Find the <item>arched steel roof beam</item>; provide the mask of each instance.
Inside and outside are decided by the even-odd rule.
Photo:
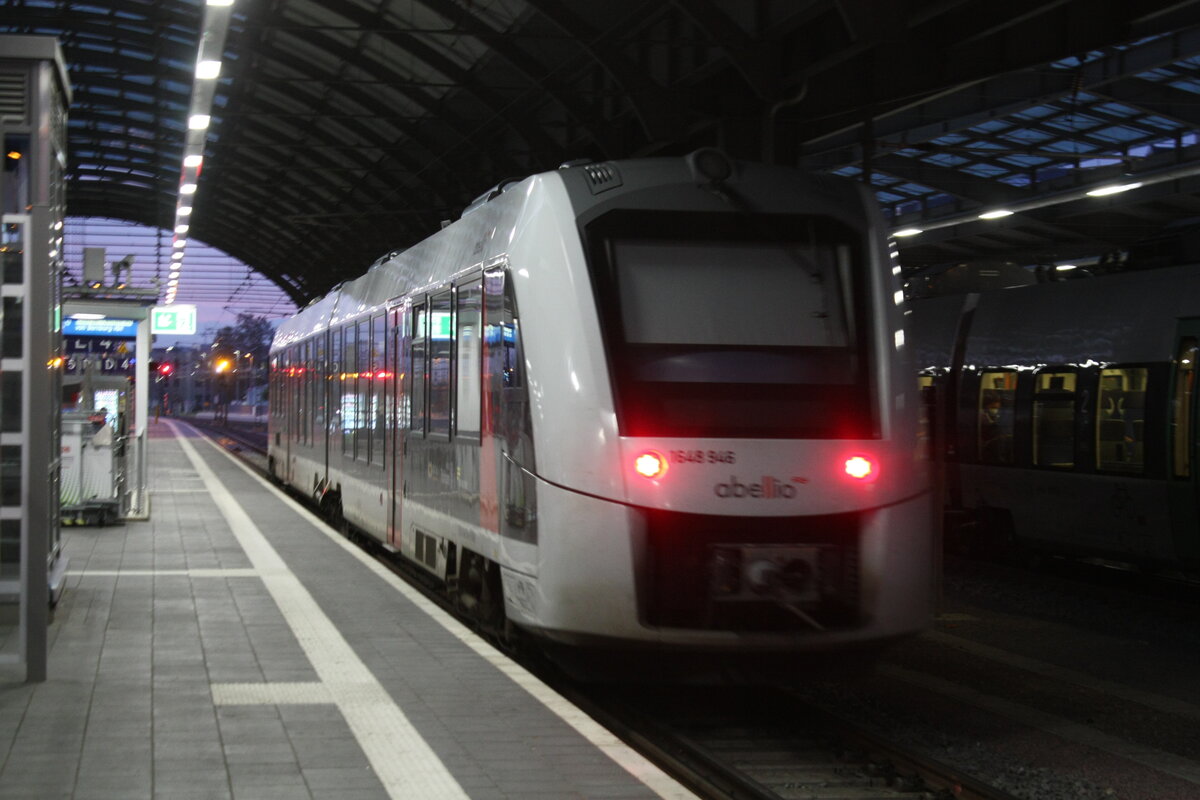
[[[677,102],[663,87],[648,79],[646,70],[607,46],[620,30],[617,24],[604,31],[598,30],[581,18],[559,0],[526,0],[529,6],[577,41],[588,54],[622,89],[647,138],[652,142],[674,141],[683,137],[685,117]]]
[[[405,31],[387,27],[381,24],[377,14],[372,14],[354,3],[342,2],[327,2],[326,7],[354,22],[367,33],[363,37],[373,34],[392,41],[421,62],[448,78],[476,98],[491,114],[493,119],[500,119],[526,141],[534,151],[562,153],[562,148],[537,127],[531,124],[519,114],[510,113],[508,107],[512,104],[498,96],[488,85],[429,45]],[[387,7],[381,7],[380,15]]]
[[[778,100],[782,81],[778,68],[779,48],[776,42],[756,40],[745,32],[727,13],[709,0],[672,0],[674,4],[681,13],[706,34],[709,42],[724,53],[729,62],[759,99],[769,103]]]
[[[606,155],[614,155],[614,145],[604,126],[594,125],[595,111],[569,94],[556,87],[546,80],[555,67],[542,62],[531,52],[521,48],[518,41],[489,26],[481,19],[456,3],[445,0],[421,0],[423,5],[448,20],[466,34],[483,42],[499,57],[526,78],[531,84],[530,90],[550,99],[568,115]]]
[[[329,138],[309,144],[301,142],[279,142],[276,128],[263,125],[246,116],[233,128],[237,133],[236,142],[223,137],[209,144],[208,151],[213,154],[209,164],[209,179],[224,192],[239,184],[239,172],[228,172],[230,163],[245,170],[286,170],[288,166],[257,157],[260,149],[271,149],[300,151],[299,156],[293,155],[292,159],[302,171],[321,174],[327,166],[315,158],[320,151],[338,150],[342,145]],[[416,178],[431,191],[437,192],[443,185],[421,176],[422,164],[402,148],[387,140],[379,138],[365,120],[345,126],[355,135],[360,137],[365,144],[350,146],[351,160],[357,162],[357,166],[337,167],[375,176],[386,185],[388,172],[378,167],[378,159],[358,154],[357,149],[386,151],[388,159],[402,163],[406,175]],[[314,210],[329,210],[329,202],[313,195],[310,187],[301,187],[297,190]],[[260,94],[256,101],[269,114],[287,111]],[[380,202],[391,189],[389,184],[364,199],[368,202]],[[287,187],[287,183],[275,183],[270,189],[276,194]],[[343,191],[345,185],[331,182],[327,186],[331,191]],[[236,160],[222,157],[223,152],[239,154]],[[320,114],[306,115],[320,118]],[[297,124],[296,131],[303,129]]]
[[[373,61],[366,64],[358,62],[357,68],[377,78],[391,89],[423,109],[429,116],[429,123],[441,123],[447,131],[454,131],[459,142],[467,144],[480,155],[490,160],[495,159],[498,154],[487,150],[468,136],[458,132],[471,127],[470,122],[450,112],[424,93],[405,86],[402,76],[388,70],[385,65]],[[352,59],[354,54],[351,49],[316,31],[297,29],[288,32],[293,36],[342,60]],[[417,126],[406,126],[405,134],[424,148],[449,170],[451,165],[445,163],[443,154],[448,150],[444,142],[438,142],[417,130]],[[361,105],[368,107],[380,101],[380,97],[350,86],[342,88],[345,95]],[[287,65],[301,73],[308,72],[311,68],[286,54],[275,50],[265,55]],[[520,166],[509,160],[504,167],[511,172]]]

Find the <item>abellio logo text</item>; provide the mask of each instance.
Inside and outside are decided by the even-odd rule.
[[[723,498],[780,499],[791,499],[797,497],[797,488],[794,483],[807,483],[807,478],[792,477],[792,483],[770,476],[762,476],[757,482],[743,483],[737,476],[731,476],[729,481],[716,484],[713,489],[716,496]]]

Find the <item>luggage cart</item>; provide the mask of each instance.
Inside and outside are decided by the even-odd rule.
[[[113,435],[110,421],[102,409],[94,412],[77,411],[63,412],[62,425],[61,500],[61,520],[63,525],[94,525],[103,526],[122,518],[121,489],[124,479],[120,454],[124,445],[122,439]]]

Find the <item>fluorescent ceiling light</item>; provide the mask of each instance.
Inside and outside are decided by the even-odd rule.
[[[180,206],[177,211],[177,216],[183,217],[191,214],[193,210],[191,206]]]
[[[172,259],[176,259],[179,260],[183,258],[184,254],[181,252],[177,252],[172,255]]]
[[[86,313],[80,312],[69,315],[69,318],[79,320],[99,320],[106,319],[106,315],[97,313]]]
[[[197,189],[197,184],[193,183],[185,183],[180,186],[180,193],[186,195],[195,193]]]
[[[1143,184],[1139,182],[1131,182],[1133,183],[1118,185],[1110,185],[1097,188],[1086,193],[1089,196],[1097,197],[1120,193],[1141,187]]]
[[[207,0],[206,5],[216,7],[228,7],[234,5],[234,0]]]
[[[176,279],[180,276],[180,272],[178,270],[174,270],[169,273],[169,279]]]
[[[977,215],[979,219],[984,219],[988,220],[1006,217],[1012,215],[1014,212],[1004,209],[1000,209],[996,210],[990,211]]]
[[[203,156],[198,154],[186,155],[183,161],[183,166],[190,168],[198,167],[202,164]]]
[[[1055,266],[1057,271],[1068,271],[1076,269],[1078,265],[1070,264],[1063,264]]]
[[[219,76],[221,68],[221,62],[213,60],[205,60],[199,62],[196,67],[195,74],[196,78],[201,79],[214,79]]]
[[[186,246],[187,239],[178,239],[174,241],[173,246],[175,248],[182,248]]]
[[[923,232],[923,229],[915,228],[907,228],[895,231],[890,234],[894,237],[906,237],[918,235]]]
[[[211,116],[207,114],[197,114],[189,117],[188,124],[188,128],[191,130],[204,130],[208,128],[211,120]]]
[[[180,234],[187,233],[189,229],[189,225],[185,224],[180,224],[175,227],[174,232]]]

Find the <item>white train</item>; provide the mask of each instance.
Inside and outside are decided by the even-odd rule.
[[[481,622],[577,647],[720,653],[791,653],[886,643],[921,629],[931,619],[933,503],[917,433],[919,407],[914,368],[904,343],[899,288],[871,196],[855,183],[809,177],[792,169],[733,162],[716,150],[701,150],[687,157],[569,165],[492,190],[443,230],[315,301],[279,328],[272,350],[270,458],[274,475],[431,574]]]
[[[1200,275],[1193,266],[1149,270],[912,302],[911,331],[923,381],[938,398],[947,469],[947,510],[966,525],[949,526],[965,548],[998,554],[1014,547],[1159,567],[1200,567],[1200,472],[1198,468],[1196,366],[1200,336]]]

